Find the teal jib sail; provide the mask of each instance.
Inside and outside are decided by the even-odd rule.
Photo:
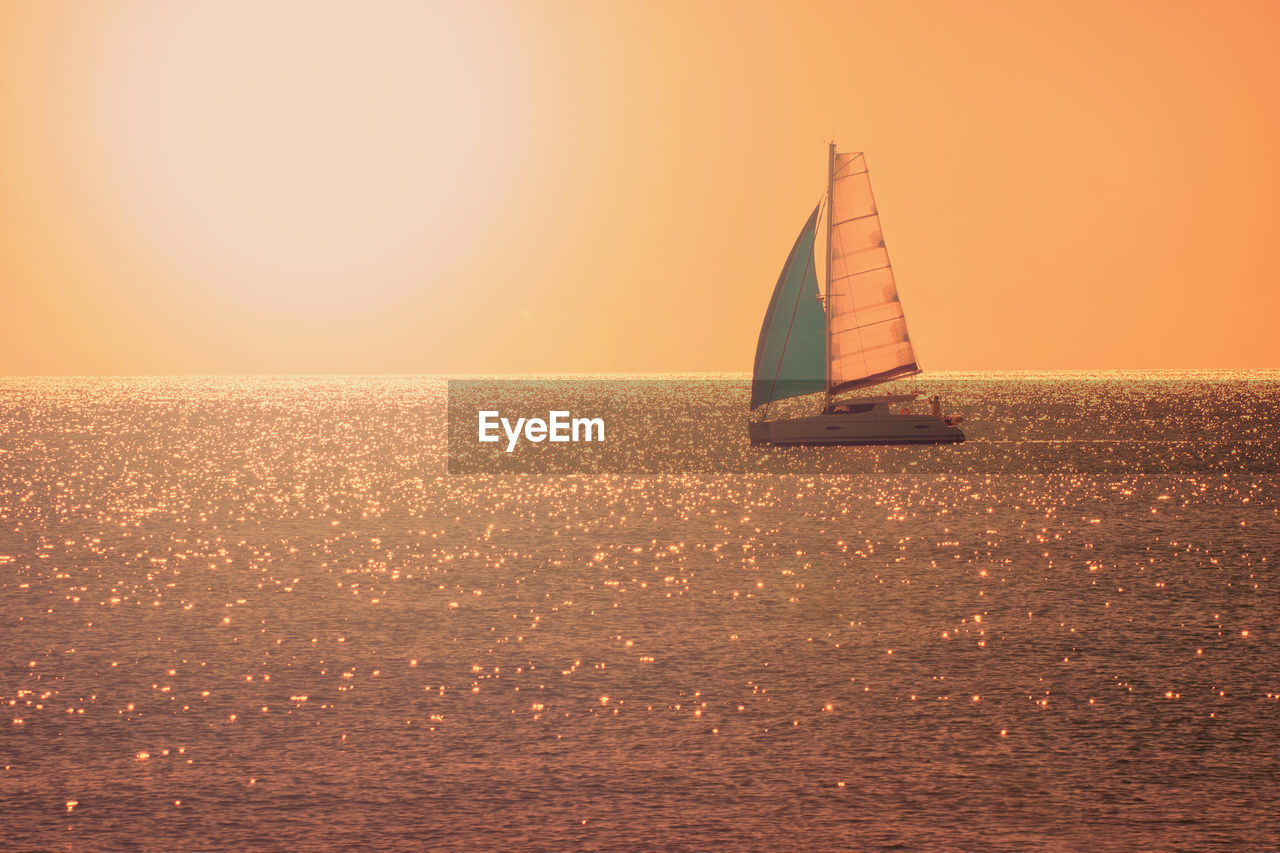
[[[826,387],[826,319],[819,295],[813,251],[820,205],[813,212],[797,238],[776,285],[760,334],[754,365],[751,402],[752,409],[773,401],[823,391]]]

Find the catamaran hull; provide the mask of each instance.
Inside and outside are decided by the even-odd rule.
[[[957,443],[965,440],[965,435],[959,427],[949,425],[938,418],[924,415],[893,415],[876,417],[859,414],[826,414],[802,418],[767,421],[749,421],[748,425],[751,444],[796,445],[848,445]]]

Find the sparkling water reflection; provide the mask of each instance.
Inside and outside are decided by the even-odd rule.
[[[1276,375],[1120,376],[1118,389],[1146,401],[1154,381],[1176,403],[1210,400],[1215,438],[1242,430],[1238,465],[1202,474],[936,472],[908,475],[446,476],[443,381],[412,378],[4,380],[0,385],[0,678],[4,849],[490,849],[827,849],[994,850],[1273,849],[1280,841],[1273,804],[1280,775],[1280,599],[1275,568],[1280,535],[1270,438],[1280,418]],[[1026,415],[1079,392],[1080,377],[983,377],[982,418],[965,423],[975,443],[1016,437]],[[1150,418],[1151,427],[1184,436],[1186,420]]]

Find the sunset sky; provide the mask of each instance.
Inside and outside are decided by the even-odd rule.
[[[748,371],[769,293],[795,236],[825,187],[826,141],[865,152],[916,350],[925,369],[1280,367],[1280,3],[1270,2],[642,2],[243,2],[0,0],[0,374]]]

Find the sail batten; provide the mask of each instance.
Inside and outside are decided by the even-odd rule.
[[[923,372],[916,365],[910,364],[881,373],[868,376],[858,380],[853,380],[833,387],[830,393],[837,394],[919,374]]]
[[[836,153],[831,164],[830,200],[829,297],[827,301],[829,348],[829,394],[919,373],[884,239],[863,153]]]
[[[866,214],[862,214],[858,216],[854,216],[844,220],[835,223],[836,226],[842,225],[846,222],[851,222],[878,215],[875,213],[868,213]]]
[[[846,273],[845,275],[833,277],[832,282],[854,278],[858,276],[867,275],[878,271],[892,269],[888,263],[882,266]]]

